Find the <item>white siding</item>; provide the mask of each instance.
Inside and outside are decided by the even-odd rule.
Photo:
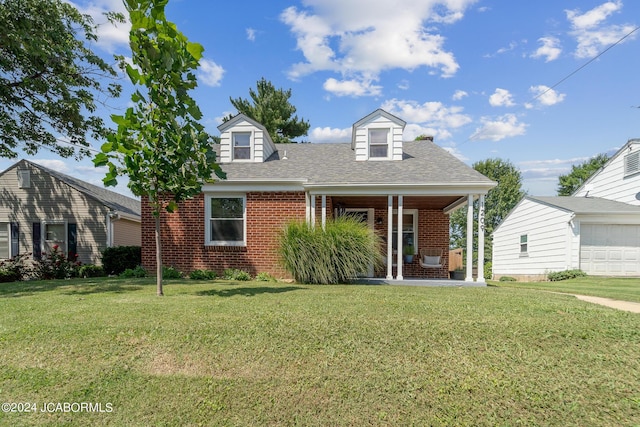
[[[513,276],[533,276],[544,275],[549,272],[563,270],[578,267],[577,250],[579,243],[576,229],[570,225],[571,213],[527,199],[523,199],[493,234],[493,274],[500,276],[504,275]],[[528,248],[526,256],[520,253],[520,235],[528,235]],[[573,246],[576,250],[567,250]]]
[[[220,140],[220,163],[228,163],[233,161],[232,133],[237,132],[247,132],[251,133],[251,160],[235,160],[246,162],[263,162],[276,151],[275,146],[267,132],[251,123],[243,119],[221,133]]]
[[[390,157],[386,160],[402,160],[403,152],[402,142],[403,128],[397,123],[389,119],[383,115],[377,115],[369,121],[362,124],[356,129],[354,149],[356,156],[356,160],[361,161],[369,160],[369,129],[386,128],[390,130],[390,140],[389,153]]]
[[[636,196],[640,191],[640,172],[625,178],[624,173],[624,157],[630,153],[640,151],[640,142],[632,142],[624,149],[617,153],[603,169],[596,175],[592,178],[590,182],[578,191],[574,196],[583,197],[587,194],[593,197],[599,197],[631,204],[636,205],[640,205],[640,201]]]

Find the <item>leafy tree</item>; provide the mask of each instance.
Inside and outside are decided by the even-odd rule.
[[[106,185],[115,185],[117,175],[128,174],[130,181],[128,185],[134,194],[148,199],[155,221],[157,295],[163,295],[162,282],[162,254],[160,230],[161,211],[173,212],[179,202],[200,193],[203,181],[211,180],[214,172],[219,178],[224,176],[211,150],[211,138],[198,121],[202,118],[201,110],[187,92],[198,86],[194,72],[198,65],[204,48],[199,44],[189,42],[172,22],[167,21],[164,10],[168,0],[124,0],[131,21],[130,42],[133,64],[122,64],[136,89],[131,98],[134,105],[126,110],[125,115],[113,115],[112,119],[118,126],[116,132],[111,134],[94,161],[96,166],[107,165],[109,170],[103,181]]]
[[[103,77],[113,78],[117,75],[113,68],[89,49],[86,44],[97,41],[96,28],[90,16],[81,14],[68,2],[60,0],[0,0],[0,117],[0,157],[12,158],[17,156],[16,148],[21,144],[26,154],[35,154],[42,145],[63,157],[87,155],[89,145],[86,137],[99,138],[105,135],[104,121],[95,114],[98,94],[118,97],[121,87],[113,82],[105,86]],[[110,20],[123,20],[122,15],[109,13]]]
[[[497,186],[490,190],[485,198],[485,257],[490,261],[492,244],[491,235],[495,229],[517,203],[521,200],[525,193],[522,189],[522,177],[520,172],[511,162],[496,158],[477,162],[472,165],[474,169],[489,178],[498,182]],[[467,216],[466,209],[459,209],[451,215],[450,224],[451,230],[450,241],[451,247],[455,248],[459,247],[466,248],[466,238]],[[478,201],[474,201],[474,253],[477,249],[477,225]]]
[[[609,156],[605,153],[601,153],[577,166],[573,165],[570,173],[559,176],[559,183],[557,193],[560,196],[570,196],[586,181],[609,160]]]
[[[263,78],[257,82],[257,92],[252,89],[249,90],[252,101],[240,98],[230,98],[232,105],[236,108],[238,112],[244,114],[262,124],[267,130],[272,139],[276,143],[287,143],[292,142],[291,139],[299,136],[306,135],[311,125],[303,119],[298,119],[298,116],[293,116],[297,109],[288,101],[291,96],[291,90],[276,89],[272,83]],[[224,121],[230,120],[233,116],[227,116]]]

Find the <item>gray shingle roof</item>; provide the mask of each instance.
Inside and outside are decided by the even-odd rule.
[[[45,172],[58,179],[89,197],[98,201],[111,209],[136,216],[140,218],[141,212],[140,201],[86,182],[64,174],[26,160],[23,161]]]
[[[431,141],[410,141],[403,143],[404,157],[403,161],[356,161],[355,156],[350,143],[336,143],[276,144],[277,151],[263,163],[244,163],[238,162],[221,164],[222,169],[227,175],[227,180],[291,180],[296,179],[305,180],[309,184],[331,185],[332,184],[464,184],[471,183],[492,186],[493,182]]]
[[[528,199],[556,207],[579,214],[624,214],[629,213],[636,214],[640,214],[640,206],[636,206],[621,202],[601,198],[589,197],[557,196],[550,196],[546,197],[540,196],[527,196]]]

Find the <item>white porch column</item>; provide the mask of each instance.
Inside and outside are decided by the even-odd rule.
[[[483,283],[485,282],[484,273],[484,261],[485,229],[484,225],[485,209],[485,199],[484,195],[480,195],[479,198],[478,225],[478,272],[476,281]]]
[[[397,273],[396,280],[403,280],[403,248],[402,244],[403,236],[403,196],[399,194],[398,199],[398,204],[397,213],[398,217],[397,230]]]
[[[307,223],[311,223],[310,196],[308,192],[305,192],[305,219]]]
[[[387,274],[386,279],[389,280],[393,279],[392,270],[393,258],[392,249],[392,238],[393,216],[393,196],[388,194],[388,212],[387,235]]]
[[[466,239],[467,243],[466,254],[466,274],[465,281],[473,281],[473,234],[473,195],[469,193],[467,203],[467,226]]]
[[[310,215],[310,220],[312,228],[315,228],[316,222],[316,197],[315,195],[311,195],[311,201],[310,206],[311,210]]]
[[[321,206],[322,210],[321,219],[322,229],[324,230],[326,226],[327,212],[326,196],[324,193],[321,197]]]

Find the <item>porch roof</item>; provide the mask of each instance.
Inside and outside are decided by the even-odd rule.
[[[475,194],[484,193],[497,184],[473,169],[431,141],[403,141],[403,160],[357,161],[349,143],[333,143],[275,144],[277,149],[264,163],[234,162],[220,164],[227,177],[226,183],[233,183],[287,182],[291,184],[298,181],[304,188],[322,187],[336,189],[377,187],[414,189],[418,192],[423,192],[425,188],[455,188],[457,193],[467,188]]]

